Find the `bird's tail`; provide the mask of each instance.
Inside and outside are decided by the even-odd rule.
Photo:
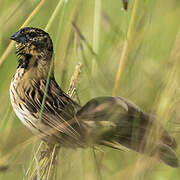
[[[94,144],[99,144],[122,150],[127,149],[132,149],[138,152],[143,153],[150,149],[147,148],[153,146],[152,152],[148,155],[154,156],[161,160],[168,165],[174,167],[178,167],[178,159],[176,155],[175,151],[177,147],[175,139],[169,135],[169,134],[163,127],[160,122],[157,121],[155,117],[147,113],[142,112],[135,104],[121,97],[99,97],[94,99],[93,99],[83,106],[77,114],[78,119],[82,120],[82,124],[84,124],[85,133],[83,133],[87,135],[88,142],[92,142]],[[161,137],[158,141],[155,135],[155,141],[147,139],[150,131],[153,135],[152,138],[154,138],[154,134],[158,133],[157,129],[162,130]]]

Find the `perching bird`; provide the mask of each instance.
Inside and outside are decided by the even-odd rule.
[[[122,146],[143,153],[145,152],[146,147],[151,147],[150,156],[155,156],[162,160],[165,163],[173,167],[178,167],[178,160],[175,151],[177,147],[176,142],[156,119],[155,117],[142,111],[132,102],[122,97],[98,97],[91,100],[81,107],[81,106],[70,98],[58,85],[54,77],[54,68],[52,64],[53,48],[53,44],[49,34],[39,28],[25,27],[13,34],[9,39],[16,41],[16,51],[18,59],[18,66],[10,86],[10,98],[14,110],[19,119],[34,133],[47,143],[48,146],[52,147],[57,144],[61,146],[73,148],[103,145],[118,149],[122,149]],[[154,140],[150,139],[148,134],[157,134],[156,130],[158,128],[162,131],[160,137]]]

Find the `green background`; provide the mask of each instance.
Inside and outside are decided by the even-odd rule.
[[[38,27],[43,29],[47,28],[54,42],[55,76],[61,88],[66,92],[69,86],[70,80],[76,65],[80,61],[83,65],[78,84],[77,92],[82,105],[92,98],[97,96],[112,95],[119,64],[122,59],[122,55],[124,51],[126,52],[126,57],[116,94],[118,96],[123,96],[133,101],[145,111],[155,113],[172,135],[176,137],[178,144],[180,136],[179,132],[180,114],[179,110],[180,106],[180,75],[180,65],[179,44],[180,35],[178,34],[180,22],[180,0],[130,0],[128,6],[128,10],[124,11],[122,1],[118,0],[69,0],[63,1],[53,0],[46,0],[42,6],[29,22],[27,26]],[[87,180],[101,179],[106,180],[126,179],[131,180],[176,180],[180,179],[180,172],[178,168],[174,169],[156,160],[132,151],[127,152],[123,152],[104,147],[100,147],[103,151],[96,151],[96,159],[92,149],[61,149],[58,159],[57,179],[70,180],[68,179]],[[29,167],[39,142],[21,123],[15,115],[11,107],[9,97],[9,88],[12,77],[15,72],[17,66],[17,62],[15,54],[15,46],[0,64],[0,175],[0,179],[4,180],[13,179],[13,180],[26,179],[26,172]],[[18,30],[36,7],[40,1],[32,0],[0,0],[0,58],[3,55],[10,42],[9,36]],[[73,28],[72,23],[74,21],[84,38],[84,42]],[[176,154],[180,157],[179,148]],[[128,45],[126,50],[124,50],[124,45]],[[61,3],[58,9],[58,3]]]

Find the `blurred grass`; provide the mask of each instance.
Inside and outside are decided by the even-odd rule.
[[[180,144],[179,125],[180,115],[179,111],[180,103],[180,86],[179,49],[180,45],[178,33],[180,29],[179,23],[180,11],[180,2],[176,0],[168,1],[159,0],[155,1],[138,1],[137,9],[135,15],[131,14],[136,0],[129,0],[128,11],[123,10],[123,5],[121,0],[107,1],[94,0],[90,1],[78,0],[74,1],[70,0],[62,1],[56,0],[52,1],[46,0],[38,1],[32,0],[20,1],[0,0],[0,55],[1,59],[10,42],[9,36],[20,28],[39,4],[43,2],[42,6],[38,10],[28,22],[28,26],[38,27],[43,29],[47,28],[53,40],[55,49],[55,76],[60,86],[67,92],[70,80],[77,62],[80,61],[83,65],[79,83],[78,92],[82,105],[92,97],[112,94],[115,80],[125,44],[127,40],[128,29],[132,17],[134,25],[131,28],[131,36],[128,47],[126,57],[126,62],[122,69],[122,73],[117,84],[116,95],[120,95],[132,100],[146,111],[155,113],[167,128],[176,138]],[[118,179],[163,180],[178,180],[180,176],[180,169],[174,169],[167,166],[162,163],[132,151],[126,153],[103,147],[104,153],[95,150],[96,156],[96,160],[91,149],[80,149],[74,150],[68,149],[61,149],[58,157],[57,178],[65,180],[72,179],[84,180],[99,179],[100,176],[104,180]],[[27,170],[31,163],[38,141],[20,122],[14,114],[10,105],[9,96],[9,87],[12,76],[14,74],[17,64],[14,48],[5,58],[3,64],[0,68],[0,136],[1,140],[0,145],[0,167],[8,166],[0,172],[0,179],[23,179]],[[72,22],[76,24],[86,41],[84,42],[73,29]],[[98,167],[101,175],[99,176],[97,172]],[[98,55],[93,55],[92,50]],[[87,46],[90,45],[92,49]],[[178,154],[180,158],[179,150]]]

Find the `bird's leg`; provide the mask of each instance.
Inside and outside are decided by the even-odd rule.
[[[59,151],[60,147],[59,145],[48,145],[48,147],[40,152],[40,160],[39,158],[40,161],[46,157],[49,158],[52,154],[54,157],[53,158],[53,162],[54,162],[57,155]]]
[[[52,145],[53,144],[49,145],[48,146],[48,147],[40,152],[40,158],[38,164],[39,162],[40,178],[43,179],[51,179],[51,177],[53,177],[54,172],[55,174],[55,170],[57,167],[57,163],[56,159],[60,148],[60,146],[56,144]],[[36,172],[33,178],[33,180],[36,180],[37,178],[37,174]]]

